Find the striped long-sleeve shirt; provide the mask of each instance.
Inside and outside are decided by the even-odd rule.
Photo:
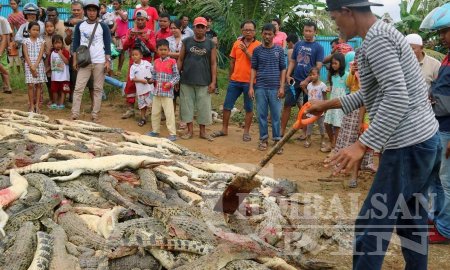
[[[412,50],[401,33],[391,26],[381,21],[377,21],[369,30],[361,47],[357,53],[357,57],[360,76],[361,90],[357,93],[339,98],[344,112],[348,113],[364,105],[369,113],[370,125],[366,132],[359,139],[361,143],[377,151],[382,151],[388,149],[396,149],[410,146],[425,141],[436,133],[438,129],[438,123],[435,118],[428,96],[427,86],[421,72],[419,64]]]

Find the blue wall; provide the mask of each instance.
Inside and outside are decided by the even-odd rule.
[[[330,42],[336,38],[338,37],[336,36],[337,37],[318,36],[317,38],[316,36],[316,41],[320,43],[324,49],[324,54],[325,56],[330,55],[331,51],[331,46]],[[355,49],[360,47],[362,43],[362,39],[360,38],[355,38],[347,42],[350,45]],[[326,82],[327,78],[328,71],[327,71],[326,67],[322,67],[321,72],[321,77],[322,81]]]

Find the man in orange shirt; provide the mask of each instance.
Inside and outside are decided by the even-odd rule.
[[[241,25],[242,37],[235,42],[230,53],[231,61],[230,63],[229,82],[227,93],[224,103],[223,120],[223,126],[221,131],[214,132],[211,136],[213,137],[228,136],[228,126],[231,113],[236,101],[241,96],[239,95],[244,94],[244,108],[246,112],[244,128],[243,141],[251,141],[251,137],[249,131],[253,116],[253,101],[249,96],[249,91],[251,67],[251,59],[253,50],[261,44],[260,42],[255,39],[255,32],[256,26],[254,22],[249,20],[242,23]]]

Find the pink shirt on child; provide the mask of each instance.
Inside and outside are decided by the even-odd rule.
[[[125,36],[126,36],[128,29],[128,20],[124,21],[118,14],[115,21],[117,26],[115,36],[121,38]],[[128,16],[128,15],[126,11],[123,12]]]

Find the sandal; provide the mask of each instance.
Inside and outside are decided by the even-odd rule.
[[[182,135],[181,138],[181,139],[186,140],[192,139],[193,138],[193,134],[191,133],[186,133]]]
[[[311,146],[311,142],[307,140],[304,142],[304,148],[309,148]]]
[[[301,135],[295,139],[301,141],[306,140],[307,136],[303,134],[304,135]]]
[[[348,187],[351,188],[356,188],[357,186],[357,180],[355,179],[351,179],[349,182]]]
[[[266,151],[268,146],[268,145],[267,141],[260,141],[258,145],[258,150],[262,151]]]
[[[12,90],[10,89],[5,89],[3,92],[3,93],[8,94],[12,94]]]
[[[213,132],[210,136],[210,137],[215,138],[225,136],[227,136],[227,134],[226,134],[222,131],[217,131]]]
[[[243,136],[243,138],[242,138],[244,142],[248,142],[251,141],[251,137],[250,134],[246,133],[244,133]]]
[[[203,139],[208,140],[210,142],[214,141],[214,137],[213,137],[210,135],[202,135],[204,136],[200,135],[200,138]]]
[[[143,126],[146,124],[146,120],[145,119],[141,119],[138,123],[138,126],[142,127]]]

